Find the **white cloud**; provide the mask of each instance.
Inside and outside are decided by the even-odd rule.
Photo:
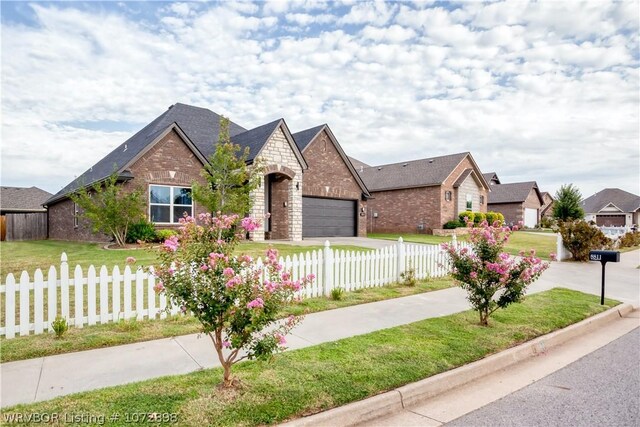
[[[575,182],[588,194],[608,185],[638,192],[639,89],[637,20],[627,18],[639,9],[636,1],[607,3],[588,3],[584,8],[568,3],[462,3],[455,11],[424,3],[420,9],[397,3],[272,3],[258,10],[255,3],[198,3],[198,8],[172,4],[157,12],[158,22],[143,22],[126,9],[107,10],[33,3],[37,26],[3,23],[2,52],[2,185],[37,185],[54,192],[174,103],[183,102],[210,108],[249,128],[283,116],[293,131],[328,122],[347,153],[373,164],[470,150],[483,169],[496,171],[504,181],[538,180],[543,190],[554,192],[562,183]],[[335,23],[338,11],[346,7],[348,11]],[[569,25],[572,20],[583,20],[586,24]]]

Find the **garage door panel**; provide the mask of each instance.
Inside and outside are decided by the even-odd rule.
[[[356,207],[356,201],[352,200],[332,199],[327,199],[308,197],[303,197],[303,237],[321,237],[344,236],[354,236],[356,229],[355,211]]]
[[[626,222],[626,215],[596,215],[596,224],[599,226],[625,226]]]
[[[537,225],[537,209],[525,208],[524,211],[524,224],[526,227],[533,228]]]

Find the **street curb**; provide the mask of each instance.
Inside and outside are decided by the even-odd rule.
[[[621,304],[606,311],[564,328],[463,366],[398,388],[369,398],[309,416],[293,420],[282,425],[287,427],[310,426],[350,426],[370,422],[384,416],[392,415],[401,411],[405,408],[505,368],[529,358],[543,354],[549,349],[564,343],[576,337],[590,332],[608,323],[625,316],[635,308],[630,304]]]

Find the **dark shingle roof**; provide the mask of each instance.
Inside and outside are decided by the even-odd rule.
[[[494,172],[490,172],[488,173],[484,173],[482,174],[485,180],[490,184],[492,180],[496,180],[496,184],[500,184],[500,181],[496,173]]]
[[[348,156],[348,158],[351,162],[354,167],[357,171],[360,171],[360,169],[371,167],[371,166],[359,160],[352,157]]]
[[[586,213],[597,213],[606,206],[610,204],[613,204],[624,212],[633,212],[640,208],[640,196],[625,191],[617,188],[607,188],[587,198],[582,201],[582,206]]]
[[[520,203],[524,202],[530,193],[531,189],[535,188],[542,204],[542,202],[536,181],[526,182],[503,184],[498,184],[491,186],[491,192],[489,193],[488,204],[513,203]]]
[[[465,169],[455,182],[453,186],[454,188],[458,188],[473,171],[473,169],[469,168],[467,169]]]
[[[327,125],[323,124],[318,126],[298,132],[292,135],[296,143],[300,150],[300,151],[304,151],[309,144],[314,138],[314,137]]]
[[[58,200],[81,187],[104,179],[116,170],[119,171],[146,148],[154,140],[175,123],[179,127],[205,158],[209,157],[214,151],[214,145],[218,140],[219,136],[221,116],[208,109],[184,104],[176,103],[146,126],[57,193],[46,202],[50,203]],[[250,149],[249,160],[252,160],[280,121],[278,120],[248,131],[235,123],[229,122],[229,132],[233,142]]]
[[[35,186],[31,187],[6,187],[4,186],[0,188],[0,210],[5,211],[46,211],[43,207],[44,203],[52,194]]]
[[[455,168],[469,154],[469,152],[455,154],[397,163],[370,167],[365,168],[359,173],[367,187],[371,191],[379,191],[406,188],[438,185],[442,184]]]

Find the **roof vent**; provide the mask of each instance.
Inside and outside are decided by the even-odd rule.
[[[126,152],[128,148],[127,143],[126,145],[125,143],[123,152]]]
[[[378,171],[382,170],[382,167],[378,167],[377,169]]]
[[[434,160],[433,159],[429,159],[428,163],[431,163],[429,164],[433,163]]]
[[[361,164],[360,169],[361,174],[363,171],[363,167]]]
[[[170,105],[168,108],[168,110],[172,109],[174,106],[175,105]]]
[[[405,167],[409,164],[407,163],[405,163],[401,166]]]

